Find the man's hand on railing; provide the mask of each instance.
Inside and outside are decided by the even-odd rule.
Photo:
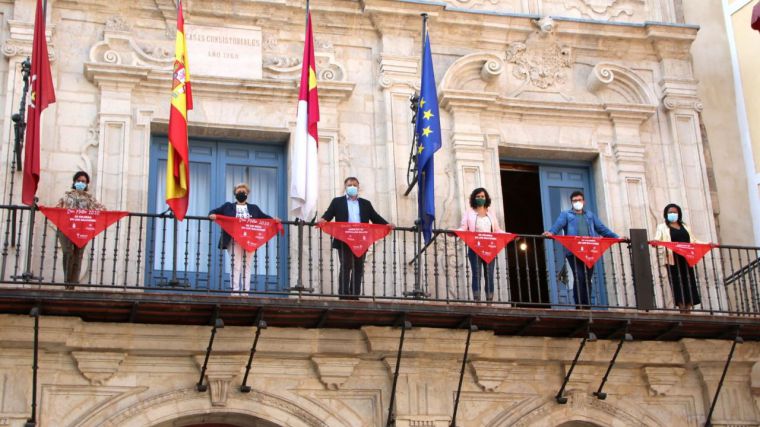
[[[553,235],[554,234],[548,231],[546,231],[542,233],[542,236],[547,237],[552,237]]]
[[[216,214],[211,214],[208,216],[210,220],[215,221],[217,216]]]
[[[319,218],[318,222],[317,220],[317,225],[319,225],[323,224],[327,222],[324,218]]]

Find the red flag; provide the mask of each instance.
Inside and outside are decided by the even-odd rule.
[[[264,219],[242,218],[232,217],[217,215],[215,221],[225,231],[235,240],[235,242],[249,252],[254,251],[266,243],[279,232],[280,234],[284,234],[284,229],[280,221],[272,219]]]
[[[753,7],[753,11],[751,21],[751,27],[756,30],[760,32],[760,2],[759,2]]]
[[[315,216],[318,190],[318,137],[317,126],[319,119],[319,112],[317,86],[311,16],[307,9],[307,24],[304,49],[295,134],[295,141],[292,153],[290,193],[292,215],[303,220],[309,220]]]
[[[513,240],[519,236],[511,233],[499,233],[481,232],[454,230],[454,233],[459,237],[482,259],[487,263],[492,262],[503,249]]]
[[[360,257],[366,253],[370,246],[390,233],[391,229],[390,225],[384,224],[353,223],[341,222],[326,222],[318,226],[326,233],[348,245],[355,256]]]
[[[126,211],[114,211],[58,208],[39,206],[40,211],[67,237],[79,248],[83,248],[91,240],[111,225],[128,214]]]
[[[55,95],[49,60],[45,31],[45,18],[42,7],[42,0],[37,0],[33,41],[31,65],[31,91],[27,114],[27,121],[22,192],[22,204],[33,205],[38,185],[40,169],[40,117],[42,112],[50,104],[55,102]]]
[[[625,241],[624,239],[614,238],[595,237],[583,236],[558,236],[556,235],[551,237],[561,244],[585,264],[587,268],[592,268],[598,260],[611,245]]]
[[[695,266],[715,245],[708,243],[696,243],[674,242],[651,241],[648,243],[652,246],[658,246],[667,248],[684,257],[690,267]]]

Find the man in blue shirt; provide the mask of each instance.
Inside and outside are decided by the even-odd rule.
[[[565,236],[582,236],[619,238],[619,236],[607,227],[591,212],[584,209],[585,201],[584,192],[575,190],[570,197],[572,208],[566,211],[561,212],[551,229],[543,233],[544,236],[550,237],[563,231]],[[570,252],[566,250],[566,258],[573,274],[574,282],[573,294],[576,304],[583,308],[588,308],[592,291],[593,267],[587,268],[583,262]]]
[[[323,223],[334,219],[338,222],[389,224],[386,220],[379,215],[368,200],[358,197],[359,189],[359,180],[355,177],[349,177],[344,180],[345,194],[334,198],[326,211],[317,223]],[[341,299],[359,299],[355,296],[361,295],[361,284],[363,276],[363,269],[365,256],[356,257],[348,245],[334,238],[331,247],[337,250],[340,263],[339,282],[339,294]]]

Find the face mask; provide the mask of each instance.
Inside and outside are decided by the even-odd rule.
[[[238,202],[244,202],[247,198],[247,194],[244,192],[237,192],[235,195],[235,197]]]
[[[579,211],[583,210],[584,204],[584,203],[580,201],[575,201],[577,202],[573,202],[572,205],[574,210]]]
[[[358,194],[358,188],[355,186],[348,186],[346,189],[346,194],[350,197],[356,197]]]
[[[484,199],[476,198],[475,201],[476,206],[481,207],[485,206],[486,202],[486,199]]]
[[[667,221],[672,223],[677,222],[678,218],[678,213],[667,213]]]
[[[74,188],[79,191],[83,191],[87,188],[87,184],[84,182],[79,182],[79,181],[74,183]]]

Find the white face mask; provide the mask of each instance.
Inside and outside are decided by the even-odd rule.
[[[579,211],[583,210],[584,204],[582,201],[575,201],[577,202],[573,202],[572,205],[574,210]]]

